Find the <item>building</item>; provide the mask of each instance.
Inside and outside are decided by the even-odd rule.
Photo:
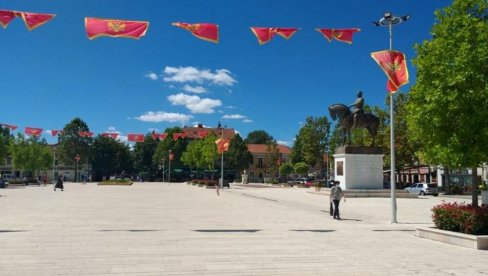
[[[215,134],[217,137],[221,137],[223,135],[225,139],[232,139],[235,135],[235,130],[232,128],[220,128],[222,127],[214,128],[209,128],[203,127],[203,125],[198,123],[197,127],[183,127],[182,132],[185,133],[187,139],[191,140],[200,139],[211,133]]]
[[[269,179],[276,178],[280,177],[277,167],[281,164],[288,162],[291,149],[284,145],[278,145],[279,154],[280,154],[276,165],[267,164],[269,161],[270,153],[265,144],[247,144],[248,150],[252,155],[253,157],[247,170],[249,182],[265,182],[265,178]]]

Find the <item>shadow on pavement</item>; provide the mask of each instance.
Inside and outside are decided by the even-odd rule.
[[[211,233],[240,233],[238,232],[247,233],[254,233],[260,231],[262,231],[258,229],[199,229],[195,230],[192,230],[196,232]]]
[[[24,232],[30,232],[30,230],[0,230],[0,233],[9,233]]]
[[[337,230],[328,230],[312,229],[293,229],[289,231],[300,232],[307,232],[322,233],[333,232]]]

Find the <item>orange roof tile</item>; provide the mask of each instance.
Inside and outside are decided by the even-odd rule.
[[[266,151],[266,147],[268,147],[264,144],[249,144],[247,145],[249,153],[267,153]],[[292,149],[284,145],[278,144],[278,148],[281,154],[290,154]]]

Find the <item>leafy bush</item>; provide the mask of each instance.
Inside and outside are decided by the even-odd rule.
[[[434,224],[440,229],[476,235],[488,235],[488,206],[484,205],[477,207],[464,203],[445,203],[445,202],[432,208],[433,213],[432,216]]]

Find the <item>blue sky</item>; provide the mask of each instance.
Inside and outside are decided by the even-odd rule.
[[[394,28],[393,37],[393,48],[406,53],[411,84],[415,82],[415,69],[410,62],[415,54],[413,45],[430,38],[430,31],[434,23],[434,10],[450,5],[451,1],[441,0],[429,1],[371,0],[340,1],[310,0],[302,1],[238,0],[215,0],[209,1],[187,0],[85,0],[81,1],[27,0],[22,1],[1,1],[0,9],[57,14],[54,19],[32,31],[27,30],[21,19],[14,19],[6,29],[0,29],[0,78],[2,101],[0,122],[19,126],[18,132],[27,126],[48,130],[61,128],[76,116],[83,119],[93,133],[120,132],[122,136],[132,133],[163,132],[166,127],[200,124],[214,128],[220,120],[227,127],[235,128],[244,138],[250,131],[264,129],[279,141],[291,146],[306,116],[328,116],[327,107],[335,103],[353,104],[357,90],[363,90],[366,104],[385,107],[386,77],[371,57],[369,53],[388,48],[388,33],[386,28],[373,26],[371,22],[380,19],[386,10],[398,15],[412,14],[410,20]],[[90,41],[85,34],[84,17],[111,18],[151,22],[146,35],[139,40],[103,37]],[[171,22],[204,23],[217,23],[220,28],[220,43],[216,44],[200,40],[184,30],[171,26]],[[250,26],[263,27],[296,27],[300,29],[289,41],[277,36],[270,42],[260,46],[250,30]],[[361,32],[355,34],[351,45],[335,41],[329,42],[319,33],[314,30],[318,28],[360,28]],[[46,133],[42,136],[52,143],[56,140]],[[400,91],[408,91],[410,85],[405,85]]]

